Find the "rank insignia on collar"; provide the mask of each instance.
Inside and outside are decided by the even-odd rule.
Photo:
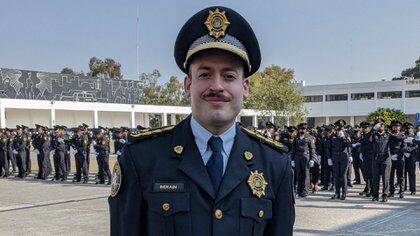
[[[174,150],[175,153],[180,154],[183,152],[183,146],[177,145],[179,146],[175,146],[173,150]]]
[[[253,154],[251,152],[247,151],[245,151],[244,154],[245,159],[248,161],[249,161],[253,158]]]
[[[122,177],[121,168],[119,162],[117,161],[114,165],[113,170],[111,184],[111,197],[115,197],[117,194],[120,188],[122,181]]]
[[[252,170],[247,182],[252,191],[253,194],[260,198],[263,196],[265,196],[265,189],[268,184],[265,180],[262,172],[260,174],[257,170],[254,172],[253,173]]]
[[[209,35],[215,37],[213,38],[217,39],[220,37],[225,36],[225,31],[230,24],[226,16],[225,11],[221,11],[217,8],[213,11],[210,10],[207,19],[204,23],[209,31]]]

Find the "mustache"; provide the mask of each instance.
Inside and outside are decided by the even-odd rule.
[[[231,101],[231,97],[219,92],[210,91],[206,91],[202,96],[202,97],[204,100],[209,99],[217,99],[221,100],[225,102]]]

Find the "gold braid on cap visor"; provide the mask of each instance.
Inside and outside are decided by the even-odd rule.
[[[216,39],[208,35],[206,35],[197,39],[190,47],[187,53],[185,61],[183,65],[186,70],[187,68],[187,64],[189,59],[196,53],[203,50],[210,49],[219,49],[231,52],[237,55],[243,59],[248,67],[249,71],[251,71],[251,67],[249,59],[247,52],[245,48],[241,42],[235,38],[229,35],[223,37],[218,39]]]

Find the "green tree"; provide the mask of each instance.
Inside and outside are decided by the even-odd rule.
[[[261,72],[256,73],[250,77],[250,86],[251,96],[244,103],[245,108],[249,108],[262,111],[265,116],[269,116],[274,115],[275,117],[282,116],[288,116],[290,124],[297,124],[306,120],[306,113],[304,109],[304,97],[301,92],[294,85],[294,70],[283,68],[279,66],[273,65],[266,68]]]
[[[414,79],[420,79],[420,56],[415,62],[416,65],[414,67],[406,69],[403,71],[401,73],[402,76]]]
[[[400,77],[395,77],[391,79],[393,80],[399,80],[416,79],[420,79],[420,56],[415,62],[415,66],[410,68],[408,68],[402,71]]]
[[[176,76],[171,76],[169,81],[162,86],[161,100],[161,104],[167,105],[180,106],[185,106],[189,105],[189,100],[186,96],[184,92],[183,85],[177,78]]]
[[[157,70],[155,70],[151,73],[141,73],[139,76],[139,81],[141,82],[142,86],[142,90],[140,96],[143,100],[142,103],[150,105],[155,105],[159,104],[159,99],[161,96],[161,92],[162,88],[158,84],[158,80],[161,76],[160,72]]]
[[[143,87],[141,96],[144,104],[155,105],[185,106],[190,104],[188,98],[184,95],[183,84],[178,80],[176,76],[171,76],[168,82],[162,85],[159,85],[158,80],[162,76],[158,70],[154,70],[153,72],[148,74],[144,73],[140,74],[139,79]]]
[[[103,62],[100,58],[92,57],[89,61],[89,70],[88,75],[94,77],[104,78],[111,79],[122,79],[123,77],[122,73],[121,72],[121,64],[110,58],[106,58]]]
[[[77,74],[74,70],[68,67],[66,67],[62,69],[60,73],[60,74],[75,75]]]
[[[396,109],[384,108],[379,108],[375,111],[368,114],[367,121],[370,122],[374,122],[378,119],[383,119],[386,125],[389,125],[393,120],[397,120],[401,122],[405,122],[406,120],[405,114],[400,110]]]

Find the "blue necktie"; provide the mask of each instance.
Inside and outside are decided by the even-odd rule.
[[[209,160],[206,165],[206,168],[209,175],[215,191],[217,194],[222,179],[223,173],[223,161],[222,150],[223,146],[222,144],[223,142],[221,138],[212,136],[209,140],[208,144],[213,152]]]

